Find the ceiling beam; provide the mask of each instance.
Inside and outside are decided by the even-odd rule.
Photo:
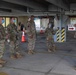
[[[76,3],[71,3],[70,6],[70,10],[76,10]]]
[[[0,11],[5,12],[12,12],[12,10],[3,8],[0,8]]]
[[[43,10],[47,10],[48,8],[44,5],[38,3],[32,0],[2,0],[10,3],[19,4],[20,5],[29,7],[34,9]]]
[[[46,1],[55,5],[63,9],[68,10],[70,9],[70,5],[69,7],[63,0],[46,0]]]
[[[19,5],[7,2],[3,1],[0,2],[0,7],[3,8],[10,9],[14,10],[13,9],[15,10],[22,11],[26,12],[27,10],[28,9],[24,6]]]

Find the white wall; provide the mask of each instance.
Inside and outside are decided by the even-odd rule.
[[[45,27],[46,28],[49,22],[49,19],[45,18],[41,19],[41,27]]]

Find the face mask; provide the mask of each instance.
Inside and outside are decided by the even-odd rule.
[[[6,21],[3,19],[2,22],[2,24]]]
[[[16,21],[17,20],[13,20],[14,24]]]

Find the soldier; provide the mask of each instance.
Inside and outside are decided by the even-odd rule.
[[[34,16],[32,16],[28,19],[26,28],[27,32],[25,31],[27,33],[28,37],[28,54],[34,54],[35,43],[36,39],[36,30],[34,20]]]
[[[2,25],[2,18],[0,16],[0,67],[4,67],[3,66],[6,62],[6,61],[2,59],[4,52],[4,51],[5,43],[4,45],[5,39],[5,30],[3,26]]]
[[[10,50],[11,53],[10,58],[14,59],[22,57],[20,53],[17,51],[18,46],[17,39],[18,41],[18,36],[17,27],[14,22],[15,22],[14,19],[15,18],[10,18],[10,23],[7,27],[8,39]]]
[[[48,52],[56,51],[55,50],[55,46],[53,36],[54,35],[56,31],[53,30],[54,25],[53,22],[49,22],[48,25],[48,26],[45,31],[46,35],[47,44],[48,48]]]

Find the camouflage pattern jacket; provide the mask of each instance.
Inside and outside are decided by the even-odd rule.
[[[5,39],[5,31],[4,27],[0,24],[0,40]]]
[[[26,29],[27,30],[27,34],[29,38],[31,37],[32,39],[36,38],[36,28],[35,28],[35,24],[34,21],[29,21],[27,22]],[[31,36],[32,36],[32,37]]]
[[[9,24],[7,27],[7,32],[9,36],[8,38],[13,41],[15,41],[17,37],[17,26],[14,24]]]
[[[47,27],[45,31],[46,37],[51,38],[53,38],[53,36],[56,32],[51,28],[49,28]]]

